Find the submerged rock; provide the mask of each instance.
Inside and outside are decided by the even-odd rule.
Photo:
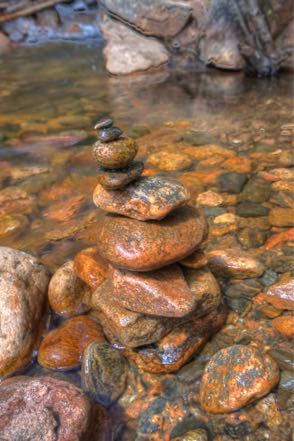
[[[197,210],[190,207],[184,207],[173,212],[166,218],[159,223],[155,221],[143,222],[118,216],[105,216],[99,221],[98,238],[97,247],[102,257],[103,257],[116,267],[133,271],[147,271],[159,268],[175,262],[185,257],[194,251],[206,236],[206,223],[204,218],[200,216]]]
[[[74,261],[74,268],[75,274],[94,290],[107,278],[108,270],[108,264],[100,256],[96,247],[91,247],[81,251],[75,256]]]
[[[266,300],[279,309],[294,310],[294,278],[288,273],[284,273],[276,283],[268,287],[265,292],[266,294]]]
[[[189,194],[183,185],[174,179],[155,176],[153,177],[141,177],[133,183],[129,184],[125,189],[112,191],[104,189],[102,185],[98,184],[94,191],[93,198],[95,205],[105,211],[122,215],[139,220],[159,220],[163,218],[171,211],[185,204],[189,198]]]
[[[225,413],[235,411],[260,398],[268,393],[278,382],[280,377],[278,367],[275,361],[268,355],[253,346],[233,345],[218,352],[213,356],[206,366],[202,380],[200,392],[200,402],[202,407],[207,411],[213,413]]]

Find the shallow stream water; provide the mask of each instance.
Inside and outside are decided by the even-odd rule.
[[[196,73],[166,72],[117,78],[108,75],[103,65],[102,48],[98,41],[86,44],[62,43],[15,49],[1,58],[0,65],[0,213],[3,222],[0,226],[0,245],[13,247],[37,255],[53,271],[83,248],[95,244],[97,219],[101,213],[92,204],[92,193],[95,186],[95,166],[91,154],[91,147],[95,139],[94,123],[102,116],[109,116],[130,136],[135,137],[139,145],[139,158],[147,160],[145,174],[158,172],[173,174],[187,184],[192,194],[192,202],[196,203],[198,195],[209,190],[219,193],[217,181],[219,175],[226,172],[246,173],[248,180],[242,197],[234,192],[226,191],[221,193],[223,201],[216,206],[210,203],[202,206],[211,228],[208,245],[232,246],[237,245],[256,256],[260,256],[269,267],[268,278],[289,272],[293,263],[292,241],[285,242],[276,254],[265,254],[263,248],[272,235],[289,230],[289,224],[271,225],[266,214],[245,216],[239,215],[237,223],[217,223],[214,218],[225,213],[236,213],[236,207],[241,200],[260,204],[269,210],[276,208],[294,208],[294,200],[288,189],[273,187],[273,182],[289,180],[282,173],[273,177],[272,170],[290,168],[293,164],[293,102],[292,77],[290,73],[282,73],[279,77],[267,80],[245,78],[242,73],[226,73],[213,71]],[[245,323],[250,306],[248,299],[230,301],[231,313],[237,324],[238,316]],[[286,385],[278,391],[286,410],[293,388]],[[165,152],[165,158],[155,165],[147,159],[150,153]],[[269,311],[259,311],[253,318],[267,324],[271,319]],[[265,336],[265,343],[288,350],[283,340],[270,338],[270,344]],[[239,327],[240,335],[247,332],[245,324]],[[271,440],[279,439],[269,431]],[[287,432],[282,440],[288,439]]]

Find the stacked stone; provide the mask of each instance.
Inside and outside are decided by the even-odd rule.
[[[99,167],[98,172],[99,183],[95,189],[93,197],[95,205],[106,212],[99,222],[97,247],[101,257],[109,264],[109,278],[97,288],[93,295],[92,306],[103,327],[107,337],[110,341],[122,347],[126,356],[136,362],[142,369],[152,372],[167,372],[177,370],[206,342],[208,338],[222,326],[225,316],[218,284],[211,272],[200,264],[198,259],[186,257],[196,252],[208,234],[205,220],[195,208],[187,205],[189,194],[186,188],[175,179],[163,176],[142,176],[144,164],[134,160],[138,149],[136,142],[124,136],[121,130],[113,126],[111,119],[104,119],[94,127],[99,130],[99,140],[94,144],[93,155]]]

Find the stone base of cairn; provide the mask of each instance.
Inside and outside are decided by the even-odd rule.
[[[174,178],[159,176],[142,176],[144,163],[134,160],[137,150],[136,142],[124,136],[119,128],[113,127],[111,119],[104,119],[94,127],[99,130],[99,140],[94,144],[93,154],[98,164],[98,184],[94,191],[93,200],[96,205],[107,213],[101,218],[97,238],[99,255],[108,263],[108,278],[95,291],[92,297],[93,313],[99,320],[109,341],[122,350],[125,355],[145,371],[159,373],[176,371],[187,362],[224,323],[226,315],[217,281],[199,257],[199,250],[207,235],[207,225],[205,220],[196,209],[188,205],[189,194],[186,188]]]

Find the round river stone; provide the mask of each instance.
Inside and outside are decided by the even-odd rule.
[[[133,161],[129,166],[121,169],[112,170],[106,169],[100,166],[98,169],[97,177],[98,181],[104,188],[112,190],[116,190],[124,188],[128,184],[133,181],[141,175],[143,171],[144,167],[143,162],[139,161]]]
[[[93,153],[94,157],[97,162],[99,166],[112,169],[117,169],[125,167],[129,165],[132,161],[136,155],[138,150],[138,146],[134,140],[127,138],[122,138],[112,142],[103,143],[105,142],[98,141],[94,144]]]
[[[97,247],[101,256],[118,268],[136,271],[148,271],[166,266],[184,258],[193,252],[206,236],[207,230],[206,221],[195,208],[187,206],[177,209],[162,221],[153,221],[143,222],[121,216],[107,215],[101,218],[98,227],[98,242]]]

